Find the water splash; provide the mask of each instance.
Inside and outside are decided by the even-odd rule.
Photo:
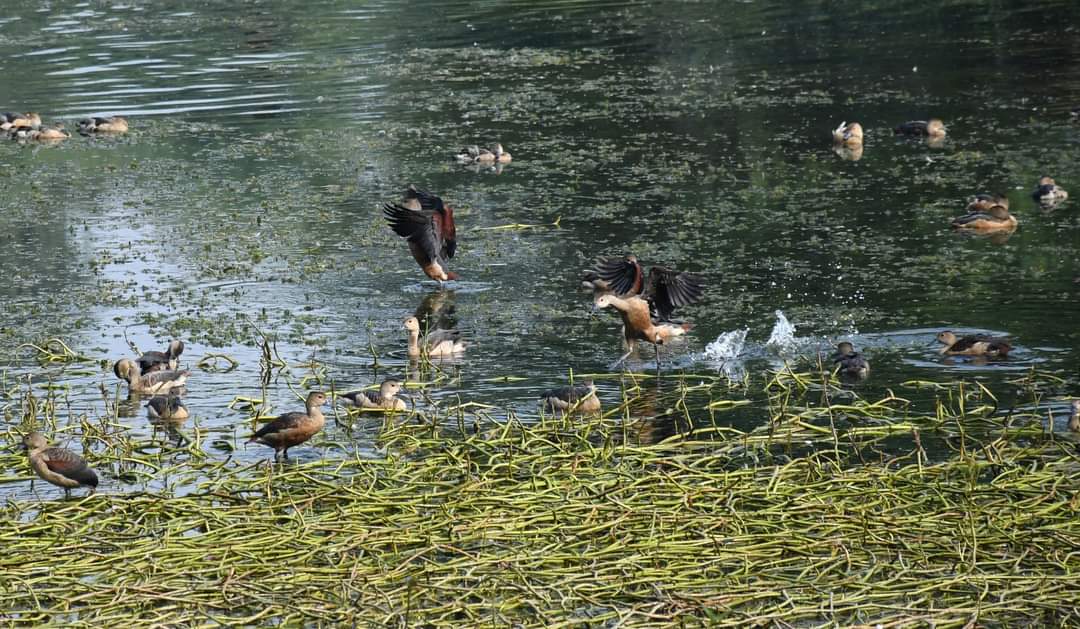
[[[793,349],[796,344],[796,339],[795,334],[796,328],[789,321],[781,310],[775,310],[776,321],[766,343],[766,347],[771,347],[783,350]]]
[[[717,339],[707,345],[703,353],[704,359],[719,361],[725,361],[735,359],[742,353],[748,331],[747,329],[724,332],[720,334]]]

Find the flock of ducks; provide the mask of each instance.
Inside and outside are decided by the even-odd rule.
[[[0,114],[0,133],[6,134],[8,138],[23,141],[55,142],[69,138],[71,134],[65,130],[62,123],[47,125],[43,124],[41,116],[34,112],[19,113],[5,112]],[[77,131],[83,135],[106,134],[122,134],[128,132],[128,124],[125,118],[118,116],[110,117],[89,117],[77,122]]]
[[[970,199],[964,215],[954,218],[951,222],[951,227],[958,230],[966,230],[982,233],[1011,234],[1018,227],[1018,220],[1010,213],[1008,198],[1003,194],[984,194],[980,193]],[[863,154],[863,128],[859,122],[842,122],[832,133],[834,149],[842,158],[857,161]],[[893,129],[895,135],[924,137],[932,147],[942,144],[948,131],[940,119],[934,118],[926,121],[919,120],[904,122]],[[1053,208],[1065,201],[1068,197],[1067,191],[1055,183],[1054,179],[1044,175],[1038,181],[1031,196],[1044,208]]]
[[[673,319],[675,310],[700,300],[706,287],[700,275],[655,265],[647,273],[634,255],[598,258],[583,274],[582,285],[592,293],[594,310],[613,309],[621,316],[624,352],[615,365],[629,357],[639,341],[653,345],[659,370],[661,346],[691,330],[691,324]],[[460,278],[447,267],[457,248],[453,208],[438,196],[410,185],[399,202],[384,203],[383,214],[393,232],[405,240],[415,261],[427,277],[442,284]],[[173,340],[164,351],[146,352],[137,359],[123,358],[114,363],[114,375],[128,383],[131,392],[154,395],[146,404],[148,416],[154,420],[181,421],[190,416],[180,397],[190,372],[179,368],[178,360],[184,349],[182,341]],[[326,420],[321,408],[329,401],[325,392],[313,391],[307,395],[304,411],[286,413],[271,419],[247,440],[274,448],[276,458],[288,458],[288,449],[306,442],[323,428]],[[69,492],[79,486],[97,487],[98,478],[82,457],[64,448],[50,447],[44,436],[35,431],[23,438],[32,468],[39,477]],[[423,333],[417,316],[404,320],[409,359],[460,357],[468,345],[458,329],[431,329]],[[1014,231],[1018,221],[1009,211],[1009,200],[1002,194],[978,194],[969,201],[966,214],[951,221],[954,228],[984,232]],[[564,413],[600,413],[601,405],[594,382],[587,380],[579,384],[549,390],[540,395],[543,408]],[[943,355],[1005,357],[1012,348],[1006,340],[985,335],[958,336],[949,330],[936,335]],[[398,413],[408,408],[399,395],[404,385],[397,379],[383,380],[378,391],[353,391],[336,396],[343,405]],[[18,139],[53,140],[70,137],[60,126],[43,126],[39,114],[0,114],[0,131]],[[845,378],[860,379],[869,376],[870,362],[847,341],[842,341],[831,358],[837,373]],[[846,159],[858,159],[862,156],[863,128],[858,122],[844,123],[833,131],[834,148]],[[488,149],[472,145],[454,156],[462,164],[507,164],[513,157],[497,142]],[[926,137],[931,143],[942,140],[947,130],[940,119],[904,122],[894,129],[895,134]],[[78,123],[79,133],[126,133],[129,125],[123,117],[87,118]],[[1069,195],[1049,177],[1041,177],[1032,196],[1043,206],[1056,206]],[[1080,400],[1073,400],[1068,428],[1080,433]]]

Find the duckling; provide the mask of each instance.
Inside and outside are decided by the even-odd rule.
[[[124,358],[114,363],[114,372],[117,377],[128,382],[130,392],[137,393],[163,394],[175,389],[179,389],[183,387],[190,372],[186,370],[159,370],[146,374],[142,374],[138,363],[128,358]]]
[[[402,203],[384,203],[384,215],[394,232],[407,240],[411,253],[426,275],[432,279],[441,282],[458,279],[458,275],[447,270],[447,261],[453,258],[456,248],[456,228],[451,207],[443,202],[439,197],[409,185]]]
[[[937,341],[946,346],[939,350],[940,354],[955,355],[977,355],[1006,357],[1012,347],[1006,340],[980,334],[957,337],[952,331],[943,331],[936,336]]]
[[[97,133],[104,133],[121,134],[126,133],[129,129],[128,123],[124,117],[118,116],[110,117],[95,117],[82,119],[78,123],[78,129],[79,133],[86,135]]]
[[[184,345],[182,341],[172,339],[164,352],[153,350],[144,353],[137,360],[141,373],[146,374],[153,372],[167,369],[174,370],[178,368],[178,359],[184,349]]]
[[[39,432],[32,432],[23,438],[23,447],[27,452],[30,465],[39,478],[64,489],[66,497],[70,497],[70,490],[85,485],[95,490],[99,481],[95,473],[81,456],[67,449],[59,447],[49,447],[46,438]]]
[[[324,392],[314,391],[309,393],[306,399],[306,412],[290,412],[274,418],[250,437],[247,443],[257,442],[275,449],[275,459],[280,455],[287,459],[287,452],[289,448],[305,442],[322,429],[325,423],[325,418],[320,407],[328,401]]]
[[[940,119],[934,118],[927,121],[921,121],[921,120],[905,122],[894,128],[894,133],[898,135],[927,136],[935,138],[939,138],[946,135],[946,128]]]
[[[601,410],[601,404],[597,395],[597,388],[591,379],[583,381],[581,385],[560,387],[543,392],[541,398],[545,409],[551,411],[576,412],[586,414],[598,414]]]
[[[1000,205],[995,205],[984,211],[973,211],[963,216],[954,218],[950,224],[953,229],[975,230],[982,232],[999,232],[1006,231],[1010,232],[1016,229],[1018,222],[1014,215],[1009,212],[1006,206]]]
[[[842,122],[832,133],[834,144],[851,146],[862,145],[863,141],[863,129],[859,123],[855,122],[850,123]]]
[[[348,404],[359,408],[388,410],[393,411],[406,411],[407,407],[404,401],[396,397],[401,390],[403,383],[394,379],[387,379],[382,382],[379,391],[356,391],[343,394],[339,397]]]
[[[420,326],[417,317],[408,317],[404,322],[403,326],[408,332],[408,356],[414,359],[424,355],[431,358],[442,357],[449,357],[461,354],[466,350],[467,345],[461,337],[461,333],[457,330],[439,329],[429,331],[421,342],[420,335]]]
[[[837,351],[832,357],[832,362],[837,365],[837,368],[842,376],[860,379],[867,377],[870,370],[869,362],[860,353],[855,351],[852,343],[845,341],[837,344]]]
[[[1032,195],[1034,199],[1044,206],[1053,206],[1065,201],[1068,197],[1067,191],[1056,184],[1052,177],[1044,176],[1039,179],[1037,186]]]
[[[513,160],[510,153],[505,151],[500,143],[494,143],[490,151],[485,150],[481,150],[479,154],[475,157],[475,161],[483,163],[509,163]]]
[[[1071,407],[1072,411],[1067,425],[1069,430],[1075,432],[1080,432],[1080,399],[1072,400]]]
[[[23,114],[8,112],[0,114],[0,130],[8,130],[22,128],[35,128],[42,126],[42,121],[39,114],[32,112],[28,112]]]
[[[188,410],[179,397],[175,392],[171,392],[166,396],[154,396],[146,404],[147,412],[149,419],[153,421],[156,420],[172,422],[182,422],[190,416]]]

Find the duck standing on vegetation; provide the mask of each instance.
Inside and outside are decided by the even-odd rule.
[[[996,338],[981,334],[958,337],[951,331],[942,331],[935,338],[945,346],[938,351],[942,354],[953,355],[965,355],[999,357],[1006,357],[1013,347],[1003,339]]]
[[[837,344],[837,351],[832,357],[832,361],[836,366],[842,376],[860,379],[867,377],[870,370],[869,362],[860,353],[855,351],[852,343],[846,341]]]
[[[141,373],[146,374],[156,371],[169,369],[174,370],[178,368],[178,359],[184,350],[184,345],[182,341],[172,339],[164,352],[154,350],[148,351],[141,355],[137,360]]]
[[[659,346],[672,338],[682,335],[692,327],[686,323],[672,321],[671,316],[676,308],[696,302],[703,293],[703,285],[699,277],[687,272],[680,272],[661,266],[652,267],[645,282],[644,270],[634,255],[596,260],[593,269],[586,270],[584,284],[594,290],[594,309],[613,307],[619,311],[623,321],[624,347],[627,351],[615,364],[628,357],[639,340],[655,344],[659,364]]]
[[[77,128],[80,134],[87,135],[95,133],[102,133],[121,134],[126,133],[129,129],[128,123],[125,118],[118,116],[110,117],[93,117],[80,120]]]
[[[917,120],[905,122],[894,128],[895,135],[921,136],[925,136],[933,138],[939,138],[946,135],[946,128],[941,120],[936,118],[933,118],[928,121]]]
[[[447,261],[453,258],[456,248],[456,229],[451,206],[444,204],[439,197],[410,185],[401,204],[389,203],[384,205],[384,214],[394,232],[407,240],[412,255],[428,277],[439,282],[458,279],[457,274],[447,271]]]
[[[130,391],[136,393],[165,394],[172,390],[182,388],[190,374],[188,370],[157,370],[147,374],[142,373],[138,363],[128,358],[124,358],[114,363],[114,372],[117,377],[128,382]]]
[[[339,397],[349,405],[359,408],[388,410],[393,411],[403,411],[408,410],[405,402],[397,397],[402,387],[402,383],[394,379],[387,379],[382,382],[378,391],[356,391],[343,394]]]
[[[1067,191],[1056,184],[1053,178],[1046,176],[1042,176],[1038,181],[1037,186],[1032,195],[1035,200],[1045,207],[1052,207],[1066,200],[1069,197]]]
[[[585,414],[598,414],[601,410],[601,404],[597,394],[597,388],[591,379],[584,381],[579,385],[561,387],[545,391],[540,395],[544,408],[550,411],[575,412]]]
[[[190,416],[188,410],[179,397],[175,392],[171,392],[166,396],[155,396],[148,400],[146,405],[148,416],[151,420],[157,420],[171,422],[182,422]]]
[[[418,358],[422,355],[431,358],[453,357],[466,351],[467,346],[458,330],[438,329],[429,331],[423,339],[420,338],[420,327],[419,320],[415,317],[407,317],[402,326],[407,330],[408,338],[408,356],[413,359]]]
[[[306,412],[292,412],[281,415],[273,419],[250,437],[248,443],[257,442],[275,449],[275,459],[280,455],[284,458],[288,458],[287,452],[289,448],[305,442],[322,429],[325,423],[325,418],[320,407],[326,403],[327,398],[323,392],[315,391],[309,393],[306,399]]]
[[[98,484],[98,477],[81,456],[69,450],[59,447],[49,447],[46,438],[39,432],[32,432],[23,438],[23,447],[27,452],[30,465],[39,478],[64,489],[66,497],[70,497],[70,489],[82,486],[96,488]]]

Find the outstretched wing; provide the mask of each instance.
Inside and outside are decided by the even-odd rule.
[[[593,274],[607,285],[607,288],[620,297],[628,295],[636,295],[642,292],[643,284],[643,271],[635,256],[629,255],[620,258],[614,257],[596,259],[592,270],[586,272],[587,277]]]
[[[700,299],[704,291],[702,280],[696,275],[686,272],[680,272],[661,266],[651,268],[645,292],[645,296],[660,321],[670,321],[672,313],[675,309],[695,302]]]
[[[416,188],[415,185],[410,184],[403,197],[407,200],[415,199],[419,204],[421,209],[431,212],[442,210],[445,207],[441,198],[427,191]]]
[[[440,252],[443,246],[442,240],[437,231],[433,219],[434,211],[422,210],[412,210],[397,204],[384,204],[384,214],[394,232],[408,241],[418,263],[422,266],[441,259]],[[420,258],[426,255],[426,259]]]

